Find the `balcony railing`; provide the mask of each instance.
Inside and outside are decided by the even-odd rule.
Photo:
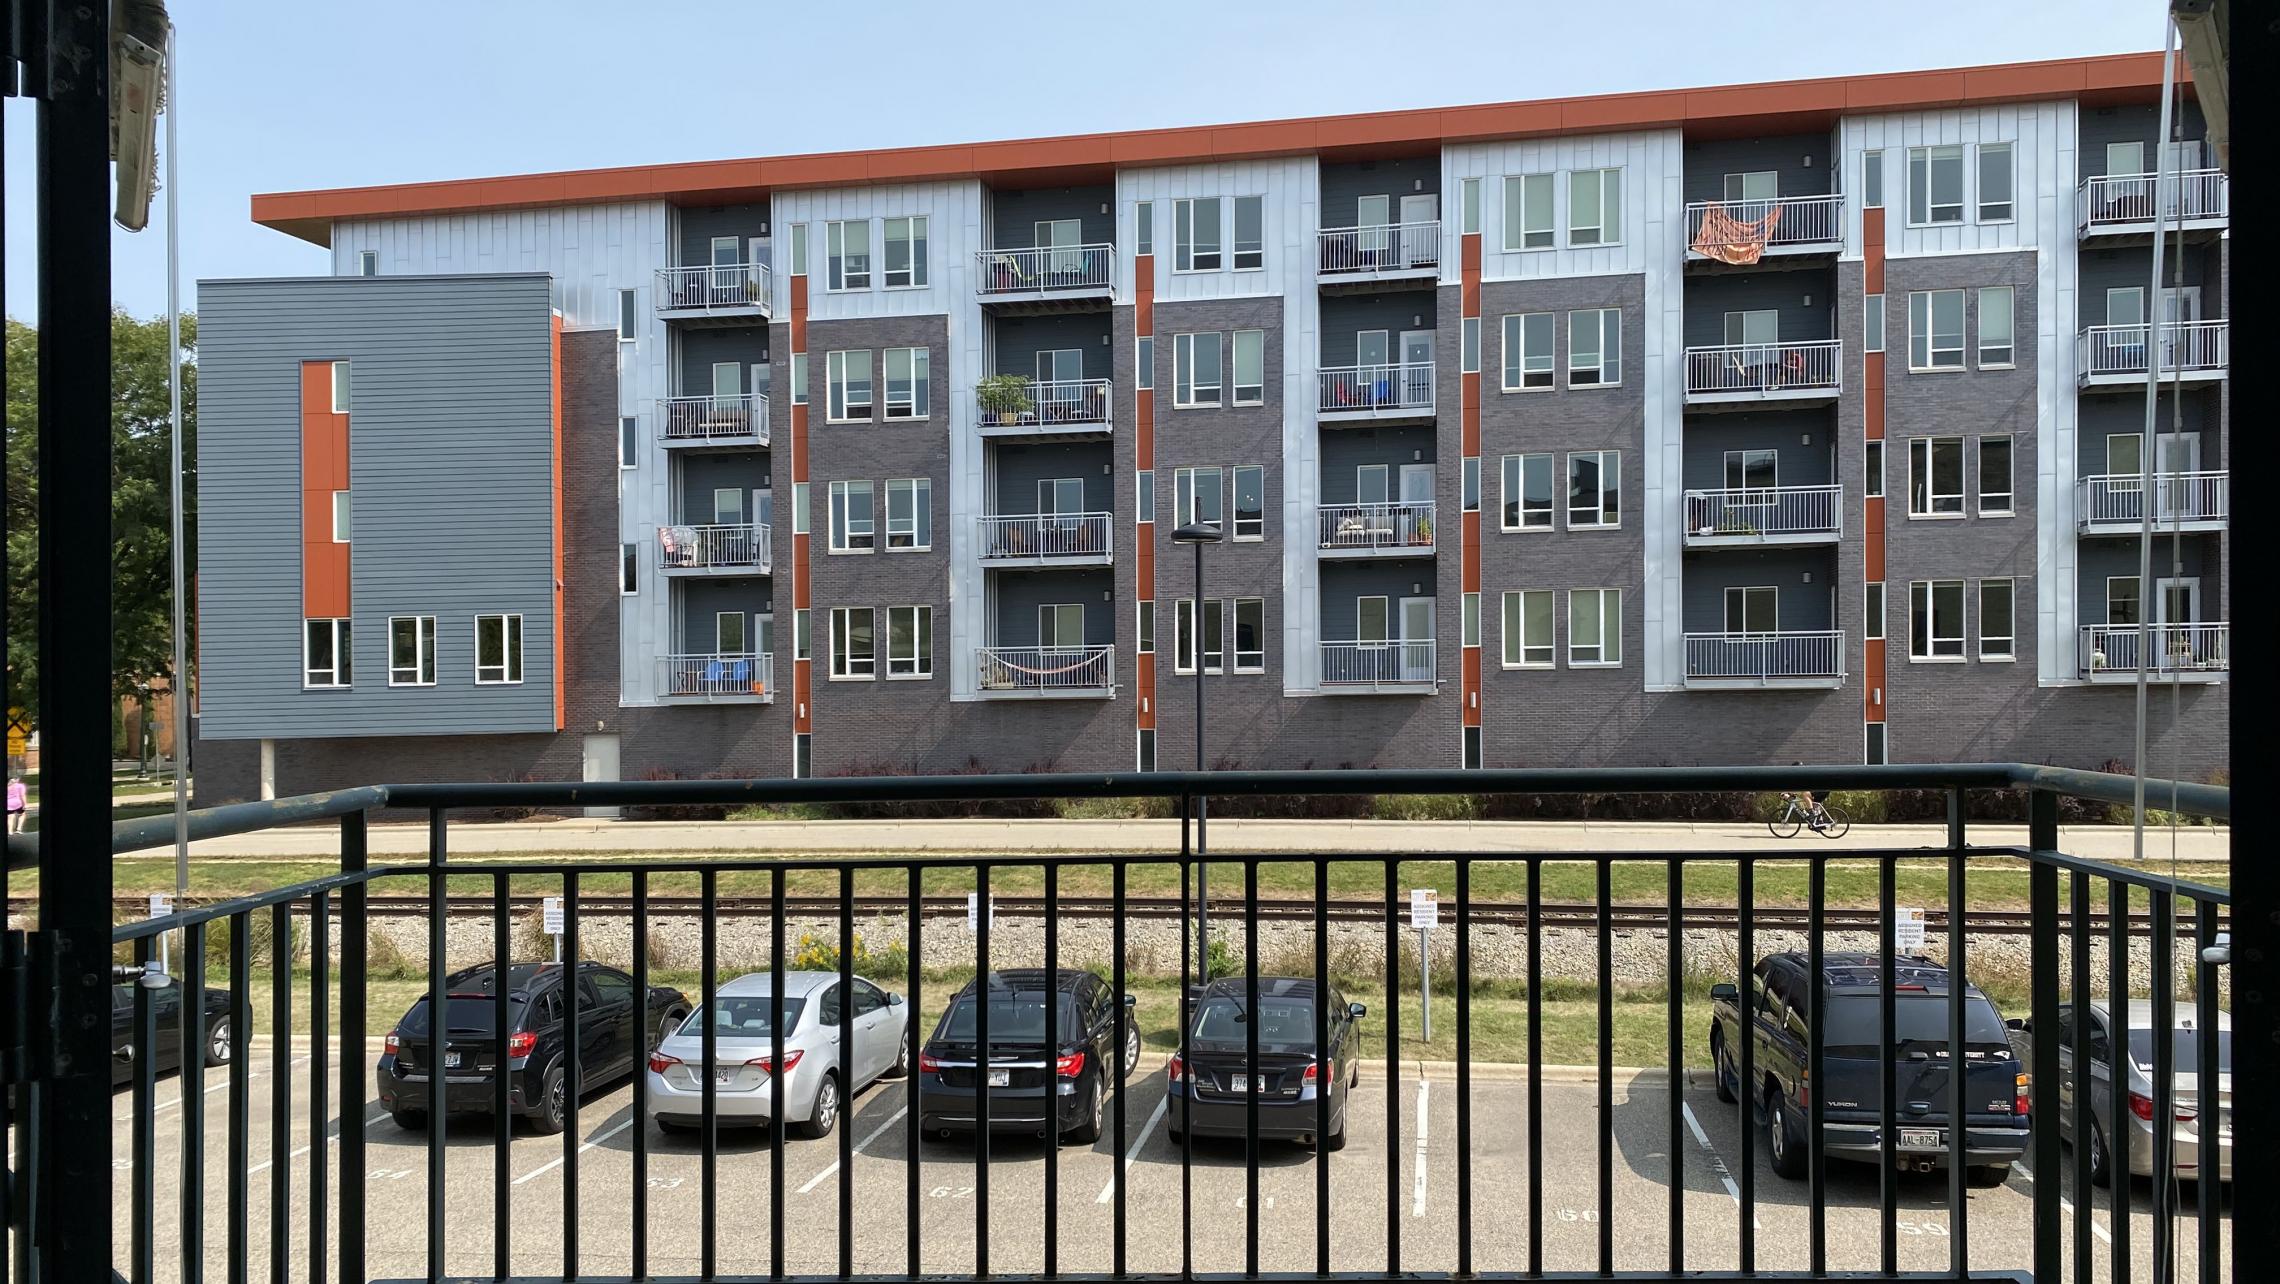
[[[668,572],[747,569],[766,574],[771,568],[771,528],[755,524],[662,525],[658,528],[659,568]]]
[[[2229,516],[2228,473],[2221,471],[2156,473],[2150,480],[2152,521],[2156,531],[2183,526],[2207,526],[2225,523]],[[2079,522],[2084,529],[2111,528],[2127,532],[2142,529],[2147,512],[2148,479],[2138,474],[2089,475],[2080,479]]]
[[[1832,247],[1842,240],[1843,195],[1831,194],[1751,200],[1690,202],[1686,207],[1690,251],[1725,262],[1743,264],[1755,262],[1767,250],[1793,250],[1803,247]]]
[[[1320,642],[1320,686],[1326,691],[1374,691],[1400,693],[1430,693],[1438,684],[1436,640],[1430,638],[1377,641],[1325,640]]]
[[[1840,386],[1840,340],[1828,340],[1691,347],[1686,349],[1687,395],[1691,398],[1746,400],[1761,398],[1833,396]]]
[[[2229,670],[2229,622],[2159,623],[2146,628],[2134,624],[2081,626],[2080,635],[2080,665],[2083,673],[2090,678],[2134,676],[2142,668],[2161,675],[2216,675]]]
[[[2167,321],[2156,324],[2112,324],[2087,327],[2079,335],[2077,359],[2081,379],[2090,382],[2124,382],[2147,375],[2149,361],[2157,362],[2162,377],[2213,375],[2227,370],[2229,355],[2229,328],[2226,319],[2190,321]]]
[[[2169,184],[2157,193],[2157,174],[2106,175],[2088,179],[2078,190],[2078,230],[2083,236],[2105,231],[2146,229],[2154,222],[2209,222],[2229,219],[2229,178],[2220,169],[2195,169],[2172,175]]]
[[[765,316],[772,308],[770,267],[762,262],[731,265],[678,267],[657,270],[655,308],[660,314],[716,314],[738,316]]]
[[[1775,542],[1802,537],[1834,537],[1841,532],[1843,503],[1841,487],[1835,485],[1691,490],[1685,494],[1685,534],[1688,539],[1722,542]]]
[[[1336,504],[1322,505],[1319,510],[1319,548],[1323,551],[1356,552],[1381,551],[1431,552],[1435,546],[1435,505],[1433,501]]]
[[[1685,634],[1686,675],[1689,682],[1777,685],[1785,683],[1838,684],[1845,675],[1845,637],[1840,631],[1784,631],[1765,633],[1739,632],[1693,633]]]
[[[1116,250],[1112,243],[1092,243],[1070,246],[983,249],[975,252],[977,292],[984,300],[1007,296],[1104,293],[1113,291],[1116,269]]]
[[[671,697],[701,697],[705,699],[772,702],[773,653],[672,654],[660,658],[662,673],[660,695]]]
[[[766,446],[769,442],[769,399],[766,394],[752,393],[728,396],[686,396],[661,399],[659,403],[662,442],[669,445],[729,441]]]
[[[1111,645],[1064,647],[982,647],[975,650],[978,688],[986,693],[1023,693],[1047,695],[1106,695],[1114,693],[1115,647]]]
[[[977,396],[977,424],[984,434],[1011,434],[1024,431],[1047,433],[1066,430],[1097,431],[1112,425],[1113,386],[1110,380],[1101,379],[1034,382],[1025,389],[1030,405],[1028,410],[995,411],[982,404]]]
[[[1321,277],[1360,276],[1437,270],[1439,264],[1442,234],[1438,219],[1400,223],[1327,229],[1318,231],[1318,270]]]
[[[979,556],[985,562],[1105,561],[1111,554],[1113,515],[1107,512],[1036,515],[981,516],[976,518]]]
[[[1435,361],[1327,367],[1318,371],[1318,411],[1324,415],[1405,416],[1433,411],[1436,398]]]

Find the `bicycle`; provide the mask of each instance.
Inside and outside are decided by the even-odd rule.
[[[1775,837],[1785,839],[1796,836],[1802,828],[1812,827],[1824,837],[1833,839],[1841,837],[1849,830],[1849,820],[1835,807],[1825,802],[1821,804],[1822,825],[1810,826],[1811,814],[1795,794],[1784,791],[1781,796],[1785,808],[1780,815],[1768,821],[1769,832]]]

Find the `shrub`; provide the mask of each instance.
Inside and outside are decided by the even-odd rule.
[[[682,821],[727,819],[730,809],[727,804],[649,804],[627,807],[625,813],[629,819]],[[643,773],[640,779],[646,781],[667,781],[687,779],[735,779],[724,773],[707,773],[701,777],[685,777],[676,772],[654,767]]]
[[[366,945],[366,966],[368,979],[402,979],[410,973],[410,967],[402,951],[391,937],[377,933],[368,935]]]
[[[498,821],[522,821],[530,819],[541,811],[537,807],[518,804],[504,804],[490,809],[491,818]],[[532,773],[526,772],[506,777],[504,783],[537,783],[538,777]]]
[[[275,966],[275,932],[272,914],[267,910],[247,915],[247,942],[251,964],[255,967]],[[230,965],[235,927],[231,918],[211,920],[205,927],[204,944],[207,967],[226,972]],[[287,967],[304,958],[306,952],[305,925],[297,920],[290,920],[285,948]]]
[[[1369,815],[1375,819],[1405,821],[1464,821],[1480,819],[1483,811],[1483,801],[1478,795],[1381,795],[1370,799]]]
[[[1881,824],[1887,821],[1887,799],[1883,791],[1841,790],[1832,792],[1825,801],[1853,824]]]
[[[908,976],[908,957],[905,946],[895,941],[880,950],[870,950],[859,931],[854,935],[851,971],[867,978],[891,980]],[[788,966],[796,970],[837,972],[841,966],[837,940],[820,933],[802,933],[796,943]]]
[[[1168,818],[1176,814],[1175,804],[1170,798],[1062,798],[1052,800],[1053,811],[1062,820],[1111,820]]]

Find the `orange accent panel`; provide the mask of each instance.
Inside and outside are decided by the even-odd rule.
[[[566,726],[566,595],[564,527],[562,315],[558,312],[551,314],[550,338],[553,508],[552,531],[554,652],[554,711],[556,732]]]
[[[1481,592],[1481,514],[1477,511],[1463,513],[1461,525],[1463,543],[1461,573],[1461,590],[1465,592]]]
[[[1483,253],[1483,241],[1481,233],[1467,233],[1460,237],[1460,273],[1473,279],[1472,284],[1477,287],[1479,275],[1482,269]],[[1477,315],[1477,310],[1469,311],[1465,315]]]
[[[350,614],[351,547],[331,540],[331,492],[350,488],[348,443],[349,415],[332,413],[331,360],[301,362],[301,474],[304,618],[347,618]]]
[[[1864,502],[1864,581],[1869,582],[1883,581],[1885,574],[1885,497],[1867,497]]]
[[[1480,646],[1462,647],[1461,662],[1461,685],[1464,693],[1461,725],[1469,727],[1480,727],[1480,710],[1471,696],[1481,691],[1482,685],[1483,650]]]
[[[813,661],[795,659],[793,666],[793,692],[795,704],[795,733],[808,733],[812,731],[812,716],[811,701]]]
[[[1135,684],[1138,695],[1136,699],[1136,729],[1153,730],[1158,726],[1154,703],[1156,657],[1152,653],[1136,655]]]
[[[1153,599],[1156,551],[1154,523],[1137,523],[1136,527],[1135,554],[1136,592],[1141,600]]]
[[[1481,376],[1479,372],[1461,374],[1461,410],[1477,423],[1477,414],[1481,407]],[[1476,449],[1466,453],[1478,453]]]
[[[1152,389],[1142,389],[1135,392],[1135,430],[1136,468],[1142,470],[1152,470],[1154,466],[1154,394]]]
[[[1866,722],[1883,723],[1886,719],[1885,705],[1877,699],[1878,693],[1884,690],[1886,677],[1886,639],[1869,639],[1864,644],[1864,713]]]
[[[1885,375],[1886,353],[1869,353],[1864,357],[1864,436],[1866,440],[1876,441],[1884,439],[1886,434]]]
[[[1863,227],[1864,287],[1867,294],[1881,294],[1884,290],[1884,259],[1886,211],[1880,207],[1867,209],[1862,211]]]
[[[791,311],[789,336],[794,353],[806,353],[806,328],[809,305],[809,278],[805,276],[790,277],[790,301]]]

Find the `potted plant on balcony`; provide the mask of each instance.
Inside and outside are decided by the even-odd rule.
[[[983,377],[976,385],[977,398],[984,411],[994,414],[1001,425],[1011,426],[1019,423],[1022,416],[1035,409],[1029,393],[1031,380],[1021,375],[999,374]]]

